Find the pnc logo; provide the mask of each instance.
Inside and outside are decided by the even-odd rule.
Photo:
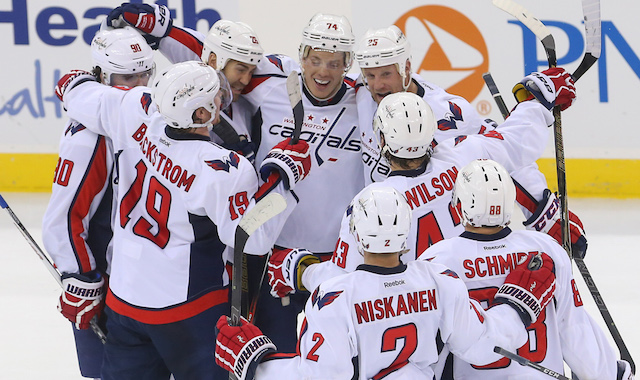
[[[422,76],[427,80],[437,74],[437,83],[445,88],[447,92],[462,96],[472,102],[482,91],[484,84],[482,74],[488,71],[489,63],[487,46],[482,35],[477,27],[465,16],[459,12],[449,7],[437,5],[427,5],[411,9],[400,17],[395,23],[407,36],[411,43],[412,51],[412,68],[414,72]]]

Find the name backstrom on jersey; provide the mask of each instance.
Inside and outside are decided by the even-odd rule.
[[[196,177],[195,173],[191,175],[179,165],[174,165],[172,160],[164,154],[159,152],[156,145],[146,137],[147,126],[143,123],[131,137],[140,144],[140,148],[145,157],[156,170],[157,172],[179,188],[184,186],[184,191],[188,192]]]
[[[401,294],[365,301],[354,305],[356,315],[359,324],[399,316],[404,314],[408,314],[420,312],[425,312],[437,309],[436,294],[435,289],[429,289],[405,294]]]

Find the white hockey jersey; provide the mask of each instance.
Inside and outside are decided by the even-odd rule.
[[[364,187],[363,172],[354,85],[353,81],[345,80],[337,94],[327,101],[317,101],[307,91],[300,80],[304,112],[304,120],[300,137],[309,143],[312,164],[310,175],[293,190],[300,202],[286,223],[276,245],[289,248],[304,247],[315,253],[329,253],[333,251],[339,231],[342,213],[354,196]],[[271,148],[287,137],[291,137],[294,127],[293,114],[286,86],[286,76],[281,68],[286,67],[288,59],[282,56],[270,56],[266,61],[272,67],[264,67],[261,62],[243,96],[253,105],[255,122],[252,132],[252,139],[260,145],[256,155],[256,166],[260,165]]]
[[[402,368],[409,364],[422,372],[422,377],[393,377],[409,379],[433,379],[432,367],[444,342],[458,355],[473,363],[484,364],[497,360],[499,356],[492,351],[494,346],[517,347],[526,340],[525,329],[518,315],[510,306],[503,305],[484,312],[480,305],[470,300],[463,282],[450,270],[443,265],[420,261],[415,261],[391,269],[361,264],[355,272],[329,280],[316,289],[306,303],[305,312],[306,319],[301,331],[298,356],[291,357],[275,354],[259,365],[254,379],[352,379],[354,372],[352,358],[357,357],[357,379],[380,379],[397,371],[402,374]]]
[[[95,131],[112,139],[117,157],[117,173],[118,191],[112,266],[107,304],[117,312],[146,323],[168,323],[190,317],[214,305],[227,302],[228,277],[222,255],[225,246],[233,246],[235,230],[242,215],[256,203],[253,197],[258,188],[258,179],[254,168],[245,158],[211,143],[207,136],[179,133],[167,127],[151,98],[149,87],[138,87],[128,90],[107,87],[94,82],[85,82],[66,92],[64,102],[69,116]],[[248,240],[245,252],[252,254],[267,254],[287,217],[295,206],[295,198],[280,185],[275,190],[284,194],[288,204],[287,210],[260,227]]]
[[[445,140],[436,146],[431,158],[426,166],[415,170],[393,172],[385,181],[372,183],[368,186],[391,186],[405,196],[412,210],[412,221],[407,243],[410,251],[421,253],[430,246],[441,240],[459,235],[464,230],[459,219],[451,206],[453,185],[460,169],[475,159],[484,158],[492,159],[502,164],[507,170],[511,171],[530,164],[540,157],[547,142],[548,126],[553,120],[551,112],[537,102],[526,102],[520,104],[509,119],[495,129],[483,135],[473,135]],[[363,262],[363,258],[357,250],[355,239],[349,231],[350,209],[343,214],[340,234],[332,259],[326,262],[309,266],[303,274],[302,281],[307,289],[314,289],[322,281],[345,271],[350,272]],[[416,259],[415,253],[408,253],[400,257],[405,263]]]
[[[482,119],[467,100],[459,96],[448,93],[440,87],[425,80],[417,74],[412,74],[412,81],[417,87],[417,95],[423,98],[431,108],[437,121],[438,127],[435,132],[434,139],[437,144],[447,139],[465,135],[481,134],[494,129],[495,125]],[[363,161],[365,168],[365,185],[374,182],[379,182],[385,179],[391,172],[387,162],[381,157],[377,137],[374,132],[372,123],[378,105],[373,99],[369,91],[363,87],[359,87],[356,96],[361,133]],[[359,78],[357,86],[364,86]]]
[[[571,271],[571,264],[566,253],[558,243],[548,235],[534,231],[520,230],[516,231],[506,228],[494,235],[483,235],[465,231],[461,236],[442,241],[434,245],[421,255],[420,259],[443,264],[458,274],[469,290],[470,297],[478,301],[485,309],[490,307],[494,295],[508,274],[515,266],[517,258],[531,252],[546,252],[555,262],[556,288],[553,302],[549,303],[540,315],[537,321],[527,328],[529,341],[517,350],[518,354],[536,363],[560,373],[564,372],[563,358],[580,380],[615,379],[617,368],[616,355],[603,332],[585,311]],[[454,379],[548,379],[548,375],[503,358],[491,364],[481,367],[473,366],[454,356]]]
[[[97,269],[107,274],[107,263],[110,259],[109,243],[112,235],[111,224],[112,192],[110,178],[113,165],[113,148],[110,140],[89,130],[83,125],[70,119],[64,128],[59,145],[59,157],[54,176],[51,197],[43,218],[43,243],[60,273],[84,273]]]

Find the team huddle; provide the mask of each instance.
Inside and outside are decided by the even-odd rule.
[[[579,379],[634,379],[630,364],[620,359],[602,331],[584,309],[561,238],[559,202],[535,164],[545,149],[554,107],[569,108],[577,95],[572,76],[561,67],[529,74],[513,88],[518,104],[502,125],[480,117],[469,102],[412,73],[410,42],[397,26],[370,30],[357,39],[344,15],[315,14],[303,30],[298,58],[266,54],[250,25],[229,20],[217,20],[207,35],[174,25],[166,5],[125,3],[111,11],[91,42],[93,71],[72,70],[61,78],[55,90],[69,117],[62,134],[51,199],[42,224],[44,245],[62,275],[63,291],[57,308],[72,322],[81,374],[85,377],[107,379],[363,379],[546,379],[548,375],[499,355],[493,348],[501,347],[562,375],[566,363]],[[234,262],[234,239],[239,223],[270,194],[279,194],[286,203],[283,211],[254,228],[245,245],[243,263]],[[241,322],[230,323],[230,286],[234,264],[246,278]],[[572,254],[584,257],[588,243],[579,218],[570,212]],[[296,130],[287,82],[297,85],[302,98],[302,129]],[[508,227],[517,203],[526,218],[523,231]],[[154,49],[172,63],[156,74]],[[94,331],[103,331],[104,343]],[[360,73],[349,72],[356,63]]]

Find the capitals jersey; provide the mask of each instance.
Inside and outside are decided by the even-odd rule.
[[[459,235],[464,230],[460,220],[451,206],[453,187],[459,171],[472,160],[484,158],[492,159],[502,164],[509,172],[534,162],[543,152],[548,132],[547,126],[553,121],[551,112],[537,102],[526,102],[519,105],[508,120],[495,129],[483,135],[473,135],[445,140],[436,146],[428,164],[415,170],[401,171],[394,171],[385,181],[373,183],[369,186],[391,186],[405,196],[412,210],[412,221],[407,243],[411,252],[400,256],[405,263],[416,259],[415,253],[420,254],[430,246],[441,240]],[[364,261],[358,252],[356,242],[349,230],[350,208],[343,215],[340,234],[332,259],[326,262],[310,266],[304,271],[302,279],[306,289],[313,289],[322,281],[344,271],[351,272]]]
[[[314,291],[305,306],[305,322],[302,327],[298,355],[290,358],[276,354],[258,366],[255,379],[352,379],[355,371],[352,358],[356,358],[358,379],[386,379],[409,364],[423,372],[421,377],[396,377],[407,379],[433,379],[432,367],[436,362],[443,342],[457,355],[477,364],[487,364],[500,358],[492,351],[494,346],[517,347],[526,340],[524,326],[514,309],[506,304],[485,312],[480,305],[470,300],[463,282],[449,268],[420,260],[390,268],[360,264],[356,271],[327,281]]]
[[[283,247],[304,247],[315,253],[329,253],[333,251],[340,227],[341,214],[353,197],[364,187],[363,173],[354,83],[345,79],[335,97],[325,101],[318,101],[309,94],[300,79],[304,116],[300,139],[307,141],[310,147],[311,169],[307,178],[295,186],[294,191],[300,202],[286,223],[276,244]],[[270,56],[267,61],[273,66],[266,69],[259,66],[250,84],[246,87],[244,97],[255,107],[252,137],[259,145],[256,155],[256,167],[260,165],[268,153],[277,143],[291,136],[294,128],[293,114],[286,86],[286,75],[280,70],[283,56]]]
[[[45,248],[50,255],[60,273],[84,273],[97,269],[103,273],[107,273],[107,263],[110,259],[110,242],[112,234],[111,224],[112,192],[110,180],[113,163],[113,148],[110,140],[89,130],[83,125],[73,120],[68,120],[60,140],[58,161],[54,175],[51,197],[43,219],[43,240]]]
[[[412,81],[417,87],[417,95],[423,98],[431,108],[437,121],[437,128],[434,135],[434,140],[439,143],[447,139],[464,135],[481,134],[494,129],[495,126],[491,120],[487,121],[482,119],[467,100],[459,96],[448,93],[440,87],[432,83],[426,81],[417,74],[412,74]],[[378,106],[366,88],[359,88],[357,94],[357,103],[362,144],[362,154],[365,171],[365,184],[382,181],[389,175],[390,169],[387,162],[381,157],[378,139],[373,130],[373,119]],[[358,86],[364,86],[359,81]]]
[[[255,203],[254,195],[258,189],[258,179],[254,168],[244,157],[211,143],[208,136],[177,132],[167,126],[152,100],[149,87],[137,87],[129,90],[107,87],[94,82],[84,82],[65,94],[64,102],[69,116],[92,128],[97,133],[108,136],[112,139],[117,157],[116,165],[118,186],[112,266],[107,303],[114,311],[145,323],[169,323],[191,317],[212,306],[227,302],[229,281],[222,254],[226,246],[233,246],[235,231],[240,219]],[[245,252],[260,255],[268,252],[288,215],[295,205],[295,198],[280,185],[272,190],[281,192],[287,201],[287,210],[260,227],[248,240]]]
[[[439,242],[422,254],[420,258],[445,265],[458,274],[469,290],[470,297],[480,302],[485,309],[491,308],[494,295],[519,258],[531,252],[545,252],[554,260],[556,280],[554,299],[541,313],[537,321],[527,328],[529,338],[526,344],[518,349],[517,353],[533,362],[560,373],[564,372],[563,358],[579,379],[615,379],[617,368],[616,354],[602,331],[582,307],[582,301],[571,271],[571,263],[566,253],[554,239],[547,235],[539,232],[505,228],[496,234],[487,235],[465,232],[460,236]],[[474,366],[454,356],[454,379],[548,379],[548,375],[531,368],[522,366],[506,358],[484,366]]]

